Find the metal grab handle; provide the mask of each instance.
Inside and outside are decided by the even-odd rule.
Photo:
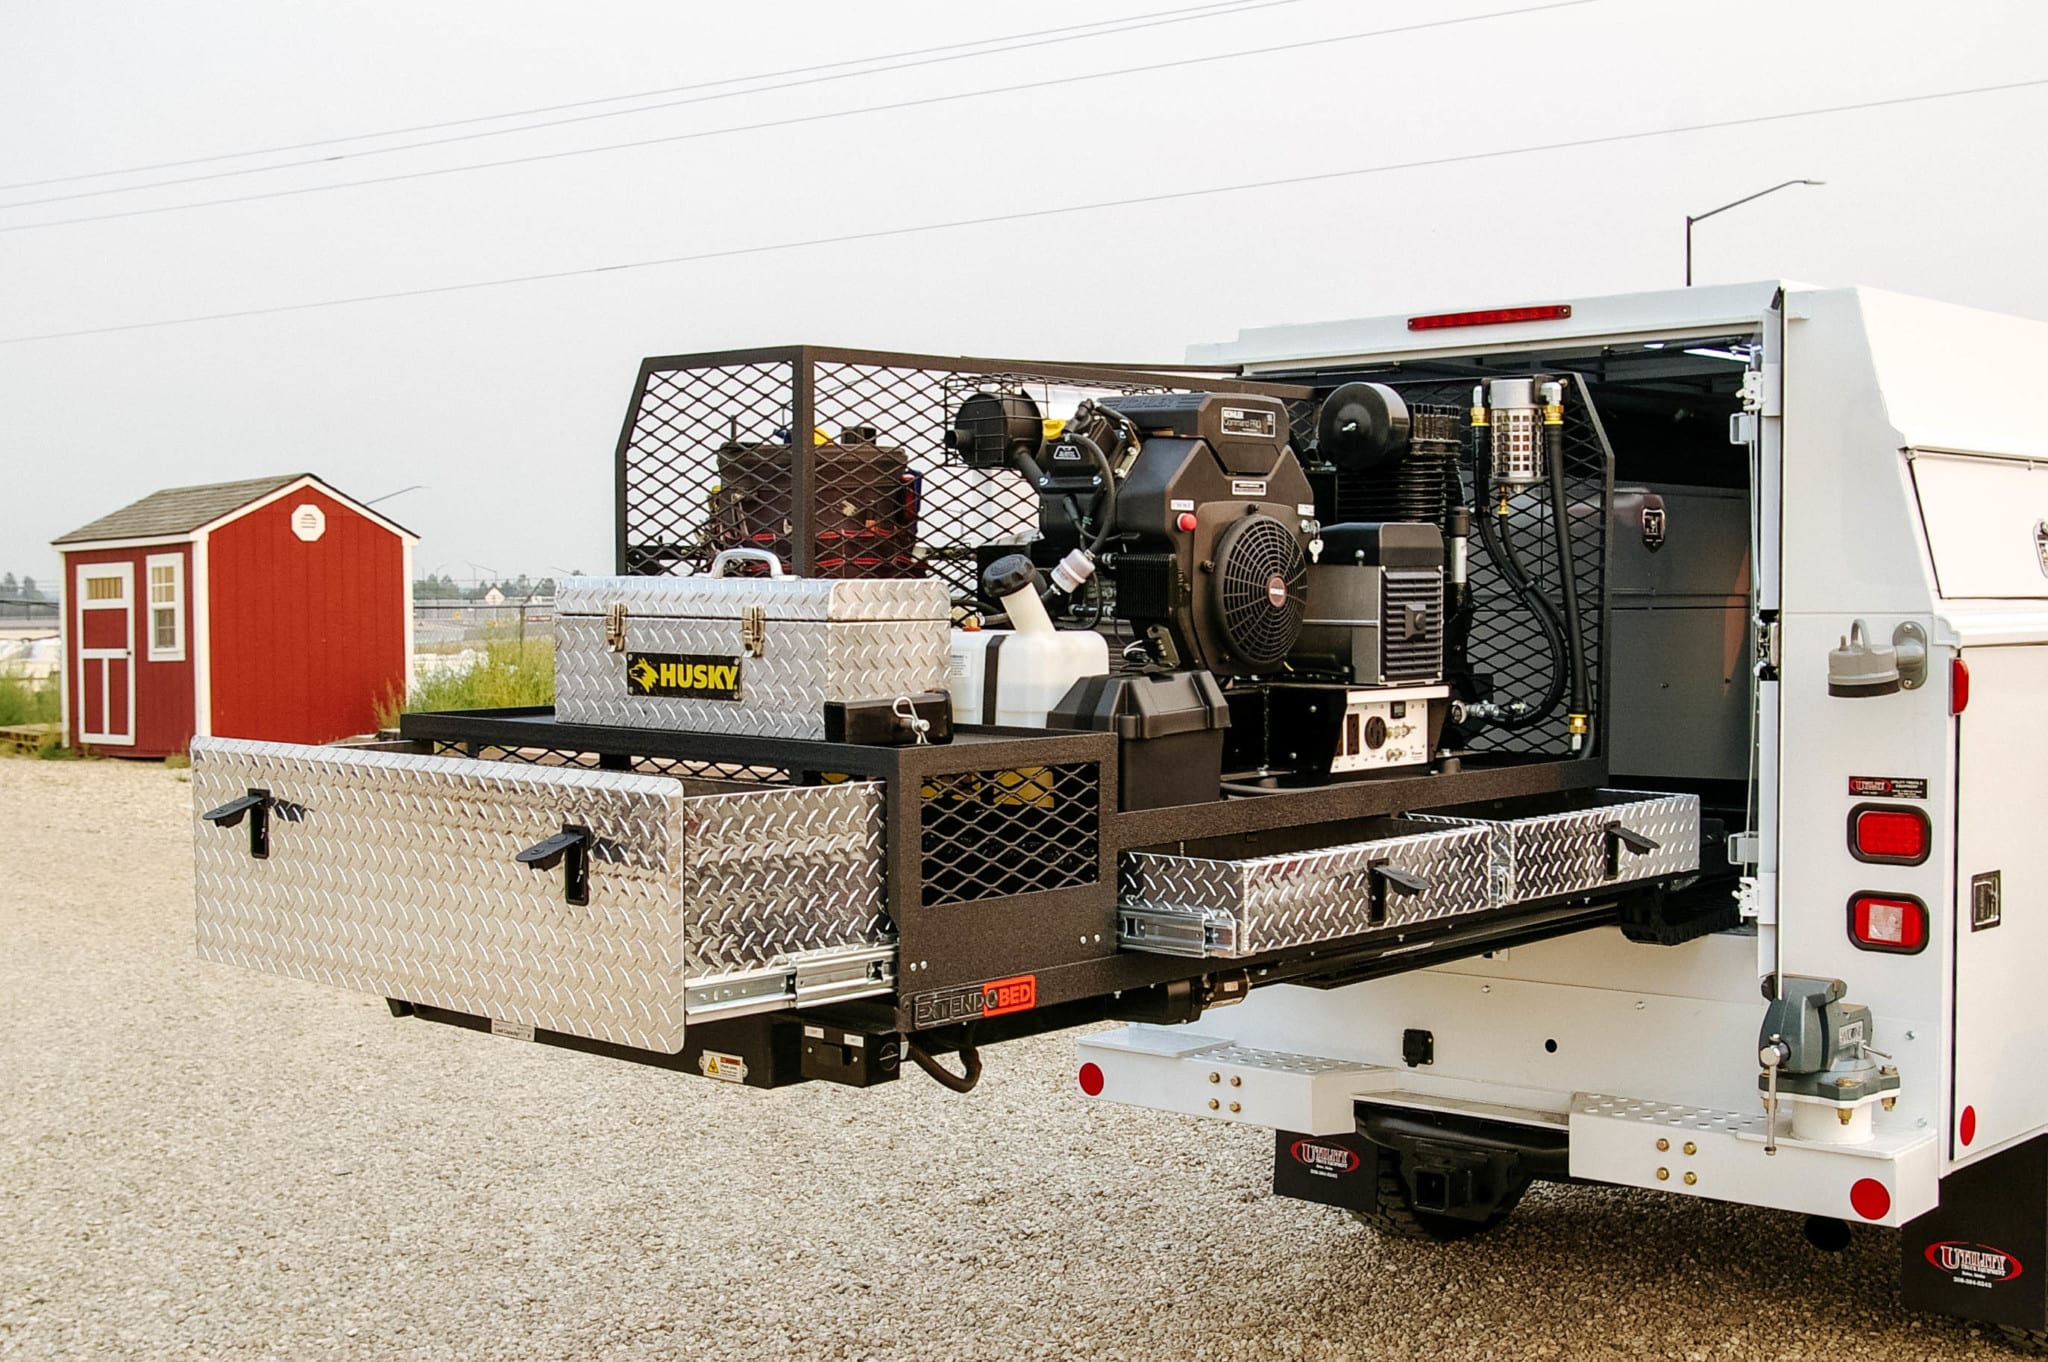
[[[564,865],[564,900],[570,905],[583,906],[589,903],[589,881],[588,874],[589,848],[594,839],[589,827],[564,823],[560,833],[517,853],[515,860],[541,872],[551,871],[558,865]]]
[[[1606,825],[1604,832],[1606,848],[1606,878],[1613,879],[1619,876],[1621,869],[1621,852],[1625,848],[1634,855],[1645,855],[1661,846],[1660,842],[1641,833],[1628,828],[1617,821]]]
[[[707,572],[708,576],[715,578],[725,576],[725,566],[729,561],[740,559],[762,561],[769,565],[771,579],[782,579],[788,576],[779,557],[768,550],[742,547],[719,551],[713,558]]]
[[[306,811],[303,806],[274,798],[268,789],[250,787],[244,796],[201,814],[202,819],[223,828],[236,827],[246,816],[249,821],[249,854],[254,859],[268,859],[270,847],[270,819],[273,812],[278,818],[291,822],[301,821]]]
[[[1430,887],[1429,881],[1413,873],[1399,868],[1386,861],[1369,864],[1368,921],[1375,926],[1384,924],[1388,915],[1388,894],[1393,893],[1412,896],[1426,892]]]

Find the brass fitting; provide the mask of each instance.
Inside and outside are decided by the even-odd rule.
[[[1546,404],[1543,409],[1543,425],[1548,426],[1561,426],[1563,422],[1563,408],[1561,404]]]
[[[1837,1113],[1839,1122],[1843,1125],[1848,1125],[1852,1122],[1854,1113],[1853,1108],[1839,1108]]]
[[[1589,731],[1589,715],[1582,713],[1573,713],[1568,716],[1568,731],[1571,736],[1585,737]]]

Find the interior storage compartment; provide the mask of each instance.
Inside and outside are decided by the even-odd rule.
[[[1497,801],[1486,805],[1406,815],[1406,822],[1428,826],[1469,826],[1487,829],[1492,839],[1493,897],[1503,905],[1577,894],[1612,885],[1683,874],[1699,869],[1701,805],[1699,796],[1602,789]]]
[[[197,949],[200,957],[473,1015],[665,1053],[680,1052],[687,1021],[888,993],[894,984],[895,934],[884,908],[881,786],[873,782],[755,788],[623,772],[379,751],[200,738],[193,743]]]
[[[1449,824],[1427,829],[1390,817],[1177,844],[1174,848],[1126,852],[1120,857],[1119,942],[1126,949],[1161,954],[1222,957],[1247,956],[1486,910],[1492,907],[1493,836],[1485,826]]]

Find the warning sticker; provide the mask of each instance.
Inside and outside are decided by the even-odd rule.
[[[1848,780],[1848,793],[1855,797],[1876,797],[1921,800],[1928,798],[1928,781],[1924,778],[1852,776]]]
[[[746,1063],[741,1056],[706,1050],[700,1054],[699,1067],[703,1076],[722,1082],[744,1083],[748,1070]]]

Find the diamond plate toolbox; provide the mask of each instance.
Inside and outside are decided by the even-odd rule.
[[[1327,848],[1235,859],[1130,851],[1120,857],[1119,938],[1123,948],[1162,954],[1241,957],[1492,909],[1492,836],[1487,829],[1474,826],[1415,829],[1387,819],[1387,836]]]
[[[564,722],[812,739],[823,739],[825,702],[882,699],[948,689],[949,595],[937,579],[840,580],[707,576],[566,579],[557,598],[556,717]]]
[[[1477,809],[1406,815],[1407,820],[1427,825],[1472,825],[1492,831],[1496,899],[1503,905],[1581,893],[1613,885],[1686,873],[1699,869],[1701,805],[1697,795],[1599,790],[1576,796],[1536,796]]]
[[[197,951],[202,958],[499,1020],[667,1053],[681,1050],[686,1020],[888,992],[893,986],[894,932],[885,914],[880,787],[866,782],[697,795],[670,777],[377,751],[200,738],[192,743]],[[568,903],[562,866],[540,871],[514,857],[573,826],[589,830],[586,904]],[[260,791],[270,799],[267,858],[252,856],[250,828],[210,824],[199,815]]]

